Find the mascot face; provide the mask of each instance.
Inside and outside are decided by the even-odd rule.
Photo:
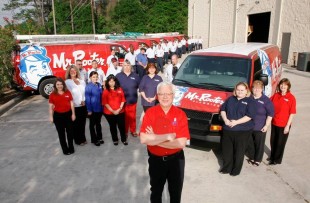
[[[36,46],[30,46],[28,45],[22,48],[20,53],[21,57],[19,69],[20,69],[20,76],[23,80],[25,82],[25,86],[29,86],[35,89],[37,89],[39,81],[44,77],[52,74],[51,68],[49,66],[50,58],[48,58],[46,54],[46,50],[44,47]]]
[[[188,90],[188,87],[180,87],[176,86],[176,90],[174,98],[173,103],[175,106],[179,106],[181,101],[183,98],[185,94]]]

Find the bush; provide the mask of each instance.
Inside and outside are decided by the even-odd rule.
[[[13,69],[14,71],[12,60],[12,55],[13,47],[16,45],[12,29],[8,28],[0,28],[0,96],[3,92],[4,88],[10,87],[10,84],[13,78]]]

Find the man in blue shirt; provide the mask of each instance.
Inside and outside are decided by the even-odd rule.
[[[143,46],[140,50],[140,53],[137,55],[136,60],[136,67],[137,73],[139,76],[141,81],[142,78],[145,74],[145,69],[147,65],[148,62],[147,57],[145,54],[146,50]]]

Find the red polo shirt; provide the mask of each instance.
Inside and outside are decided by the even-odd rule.
[[[62,94],[59,94],[52,92],[50,96],[49,97],[49,103],[54,104],[54,111],[58,113],[62,113],[67,112],[71,110],[71,105],[70,101],[74,100],[73,99],[71,94],[70,91],[66,91]]]
[[[296,114],[296,100],[294,96],[289,92],[285,95],[282,96],[282,94],[278,92],[279,93],[275,93],[271,98],[272,103],[273,101],[274,106],[275,114],[272,121],[272,124],[279,127],[285,127],[288,121],[290,114]]]
[[[147,126],[152,126],[154,133],[160,136],[160,134],[176,133],[176,138],[180,138],[184,137],[185,138],[190,139],[190,135],[189,133],[187,117],[185,113],[180,109],[174,106],[171,107],[166,115],[159,104],[147,110],[144,116],[142,124],[140,131],[145,133]],[[153,146],[146,146],[150,152],[155,155],[160,156],[164,156],[173,154],[181,150],[180,148],[173,149],[169,149],[158,146],[157,145]]]
[[[123,88],[119,88],[115,90],[113,89],[109,90],[105,89],[102,95],[102,105],[104,106],[103,110],[104,114],[107,114],[112,115],[113,113],[106,108],[105,105],[108,104],[114,110],[115,110],[119,109],[122,102],[126,102],[123,90],[121,89]],[[124,108],[123,108],[120,113],[122,113],[124,112]]]

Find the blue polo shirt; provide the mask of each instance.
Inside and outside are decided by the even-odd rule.
[[[125,96],[127,105],[128,104],[133,104],[137,103],[138,97],[137,90],[139,86],[140,80],[139,76],[135,73],[132,72],[128,77],[124,72],[123,72],[116,74],[116,78],[119,80],[121,88],[123,89]]]
[[[139,92],[144,92],[146,96],[146,97],[150,98],[155,96],[157,91],[157,85],[164,80],[158,75],[156,75],[152,78],[148,76],[150,75],[144,75],[139,86]],[[146,101],[141,95],[141,102],[142,106],[153,106],[155,105],[155,101],[151,102],[151,103]]]
[[[261,131],[261,130],[264,126],[266,122],[266,120],[268,116],[273,117],[274,115],[274,108],[273,104],[269,98],[265,95],[263,94],[260,98],[256,99],[253,96],[253,98],[256,103],[256,115],[254,119],[254,131]]]
[[[135,64],[137,65],[141,65],[137,62],[142,62],[142,64],[147,65],[148,60],[147,62],[147,56],[144,54],[139,53],[136,58],[137,63]]]
[[[251,120],[245,123],[237,125],[233,127],[232,128],[224,124],[223,127],[224,130],[233,131],[245,131],[252,130],[254,126],[254,119],[256,115],[256,104],[253,98],[251,97],[246,97],[242,99],[238,100],[236,96],[231,96],[223,103],[220,109],[221,111],[225,111],[227,116],[227,119],[232,120],[237,120],[245,116],[252,118]]]
[[[102,91],[102,87],[100,83],[93,84],[95,83],[89,82],[91,83],[88,83],[85,89],[85,101],[88,113],[89,112],[102,112],[103,108],[101,103]]]

